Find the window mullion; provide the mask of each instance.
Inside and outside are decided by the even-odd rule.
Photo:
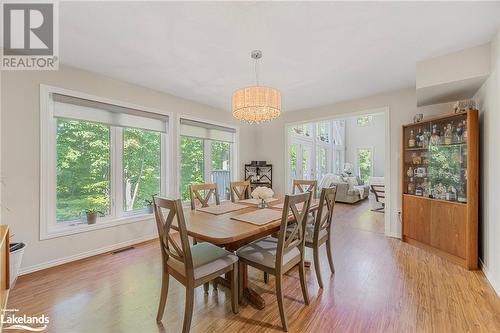
[[[123,129],[120,127],[112,127],[112,138],[111,142],[112,150],[112,209],[114,216],[120,216],[124,215],[123,202],[123,134]]]
[[[211,140],[203,140],[204,142],[204,169],[205,183],[207,183],[211,182],[212,161]]]

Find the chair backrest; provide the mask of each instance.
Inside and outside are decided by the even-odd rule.
[[[166,269],[167,261],[170,257],[183,263],[186,270],[186,277],[193,277],[193,264],[186,226],[181,201],[180,199],[172,200],[155,196],[153,197],[154,207],[154,211],[156,220],[160,243],[164,269]],[[177,221],[178,231],[180,238],[180,247],[171,233],[171,228],[175,217]],[[165,218],[164,210],[168,210],[168,214]]]
[[[208,183],[206,184],[190,184],[190,190],[191,208],[193,211],[196,207],[196,200],[200,201],[201,207],[208,207],[212,195],[216,196],[215,197],[216,205],[220,204],[219,192],[218,194],[217,184]]]
[[[321,192],[318,210],[316,214],[316,218],[314,228],[314,234],[313,239],[318,239],[319,234],[322,230],[326,230],[330,233],[332,221],[334,206],[335,206],[336,188],[334,185],[333,187],[323,188]]]
[[[382,198],[385,199],[385,185],[371,185],[371,189],[375,196],[376,200],[376,202],[380,202],[381,197]]]
[[[306,193],[287,195],[285,196],[284,205],[279,234],[278,239],[278,246],[276,256],[276,268],[281,267],[283,260],[283,256],[295,247],[298,247],[302,254],[304,254],[305,234],[305,229],[312,196],[312,192],[304,192]],[[299,212],[297,205],[300,206],[302,203],[302,208]],[[290,230],[287,227],[292,226]]]
[[[242,200],[250,198],[251,193],[251,189],[250,182],[248,181],[236,181],[234,182],[230,182],[230,192],[231,200],[232,202],[236,202],[236,200]]]
[[[315,180],[311,180],[293,179],[292,185],[293,183],[292,192],[294,194],[296,194],[296,188],[298,191],[298,193],[311,192],[313,193],[313,197],[316,198],[317,181]]]

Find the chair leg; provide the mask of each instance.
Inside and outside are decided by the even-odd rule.
[[[163,272],[162,281],[161,291],[159,307],[158,306],[157,319],[156,317],[157,322],[161,322],[161,320],[163,317],[165,307],[167,299],[169,284],[169,276],[168,272]]]
[[[233,269],[231,272],[231,301],[232,309],[233,313],[237,314],[239,311],[239,303],[238,298],[239,290],[238,285],[239,287],[238,274],[238,263],[234,263],[233,265]]]
[[[205,283],[204,282],[203,286],[205,294],[208,294],[209,292],[209,286],[210,286],[209,282]]]
[[[319,252],[319,248],[316,244],[316,246],[314,246],[313,251],[314,263],[317,280],[318,284],[319,284],[320,288],[323,288],[323,284],[321,276],[320,267]]]
[[[281,272],[280,274],[276,274],[275,278],[276,290],[277,297],[279,310],[282,324],[284,331],[288,331],[288,327],[287,318],[284,309],[284,303],[282,291],[282,277]]]
[[[243,269],[244,262],[243,264],[240,260],[238,263],[238,273],[239,271],[238,278],[238,298],[239,302],[242,302],[243,300],[243,273],[244,267]]]
[[[187,285],[186,288],[186,294],[185,309],[183,327],[182,333],[189,333],[191,324],[193,311],[194,303],[194,287],[191,285]]]
[[[335,270],[333,262],[332,251],[330,238],[329,237],[326,243],[326,250],[329,264],[330,268],[332,274],[335,274]]]
[[[308,305],[309,305],[308,291],[307,288],[305,276],[305,270],[303,257],[301,261],[299,264],[299,271],[301,287],[305,304]]]
[[[264,275],[264,282],[267,284],[269,281],[269,274],[266,272],[265,271],[263,277]]]

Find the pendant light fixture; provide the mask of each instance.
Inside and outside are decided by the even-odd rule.
[[[251,58],[255,60],[255,64],[256,86],[241,88],[234,92],[232,98],[232,112],[234,117],[242,121],[259,124],[257,123],[267,122],[277,118],[281,112],[281,95],[279,91],[274,88],[259,86],[258,73],[258,60],[262,58],[262,52],[259,50],[255,50],[251,52]]]

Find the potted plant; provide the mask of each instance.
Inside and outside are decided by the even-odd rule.
[[[98,214],[103,215],[105,215],[101,212],[94,208],[90,209],[85,210],[87,221],[88,224],[95,224],[97,219]]]
[[[145,199],[144,201],[146,204],[147,212],[151,214],[153,213],[153,200],[151,199]]]

